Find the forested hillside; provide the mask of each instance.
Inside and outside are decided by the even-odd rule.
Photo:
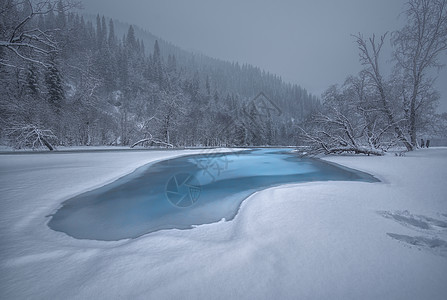
[[[319,104],[318,99],[299,86],[284,83],[281,78],[250,65],[240,65],[185,51],[146,32],[131,25],[124,30],[122,24],[98,15],[96,18],[86,17],[72,11],[69,2],[48,2],[48,6],[40,7],[9,0],[2,2],[0,32],[0,86],[1,142],[19,148],[45,146],[49,148],[59,145],[130,145],[143,140],[139,145],[184,146],[264,145],[293,144],[297,142],[295,125],[306,118]],[[259,103],[267,104],[275,108],[275,113],[263,114]],[[268,98],[258,103],[251,101],[261,91]]]

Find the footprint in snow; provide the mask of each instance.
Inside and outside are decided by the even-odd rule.
[[[412,236],[398,234],[392,233],[387,233],[387,235],[394,239],[407,244],[411,246],[415,246],[420,249],[427,250],[442,256],[447,257],[447,242],[443,240],[436,237],[430,238],[432,237],[416,236],[412,237]]]
[[[394,212],[384,211],[380,211],[377,213],[388,219],[393,220],[406,227],[426,234],[426,236],[412,236],[393,233],[387,233],[387,235],[394,239],[404,243],[410,246],[414,246],[422,250],[426,250],[438,255],[445,257],[447,257],[447,242],[437,236],[439,234],[444,234],[447,229],[447,221],[445,221],[422,215],[414,215],[405,210],[406,211],[398,211]],[[441,216],[447,217],[447,214],[441,214]]]
[[[386,218],[391,219],[399,223],[404,226],[414,229],[431,230],[447,230],[447,222],[433,218],[421,215],[413,215],[408,211],[404,211],[389,212],[387,211],[379,211],[378,213],[382,216]]]

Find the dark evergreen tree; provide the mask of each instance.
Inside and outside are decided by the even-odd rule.
[[[107,45],[107,28],[106,21],[104,16],[102,16],[101,23],[101,36],[100,36],[102,48],[103,47]]]
[[[103,31],[102,26],[101,19],[99,15],[100,14],[97,14],[96,19],[96,34],[97,42],[96,40],[97,49],[100,49],[102,46]]]
[[[62,2],[62,0],[59,0],[57,4],[57,11],[56,24],[57,28],[62,29],[64,29],[66,26],[66,16],[64,6]]]
[[[210,84],[209,80],[209,76],[207,74],[206,78],[205,89],[206,87],[207,96],[211,96]]]
[[[128,32],[126,38],[126,44],[129,49],[133,51],[136,51],[138,47],[137,46],[137,41],[135,36],[135,32],[133,26],[129,26]]]
[[[49,4],[48,3],[47,8],[48,12],[45,19],[45,30],[51,30],[55,28],[56,28],[56,18],[54,14],[53,7]]]
[[[28,64],[27,72],[26,77],[26,81],[28,92],[31,96],[36,97],[39,93],[40,87],[39,89],[39,84],[37,72],[38,72],[36,67],[35,64]]]
[[[61,76],[56,60],[54,55],[49,58],[48,67],[45,76],[45,80],[47,91],[47,98],[50,105],[53,109],[55,113],[59,115],[61,111],[65,97],[65,94]]]
[[[152,69],[152,73],[153,73],[152,77],[154,81],[158,83],[160,87],[163,87],[164,79],[163,68],[162,61],[158,40],[156,40],[154,45],[154,49],[152,57],[152,62],[153,64]]]
[[[109,24],[109,31],[108,42],[109,48],[113,50],[116,48],[117,44],[117,42],[115,34],[114,24],[112,19],[110,19]]]

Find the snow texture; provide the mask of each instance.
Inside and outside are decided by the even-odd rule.
[[[222,299],[230,298],[259,299],[445,299],[447,294],[446,224],[447,220],[447,148],[434,148],[412,152],[403,157],[388,155],[381,157],[330,156],[327,160],[369,173],[381,179],[381,183],[345,182],[320,182],[291,184],[258,192],[246,199],[234,220],[199,226],[189,230],[166,230],[153,233],[135,239],[112,242],[77,240],[47,227],[48,215],[54,212],[65,199],[112,181],[146,163],[178,155],[196,153],[200,151],[139,151],[0,155],[0,299],[119,299]]]

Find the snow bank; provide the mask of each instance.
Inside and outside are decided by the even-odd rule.
[[[135,298],[147,299],[198,298],[294,299],[299,298],[387,299],[446,299],[447,257],[445,251],[447,212],[447,148],[419,150],[404,157],[329,157],[330,161],[373,174],[384,182],[378,183],[342,182],[323,182],[287,185],[258,192],[245,201],[234,221],[199,226],[191,230],[167,230],[146,235],[137,239],[114,242],[77,240],[48,228],[45,216],[55,211],[62,201],[78,193],[112,181],[145,163],[178,155],[201,152],[192,150],[174,151],[33,154],[0,156],[0,299],[29,298],[49,299],[68,298],[86,299]]]

